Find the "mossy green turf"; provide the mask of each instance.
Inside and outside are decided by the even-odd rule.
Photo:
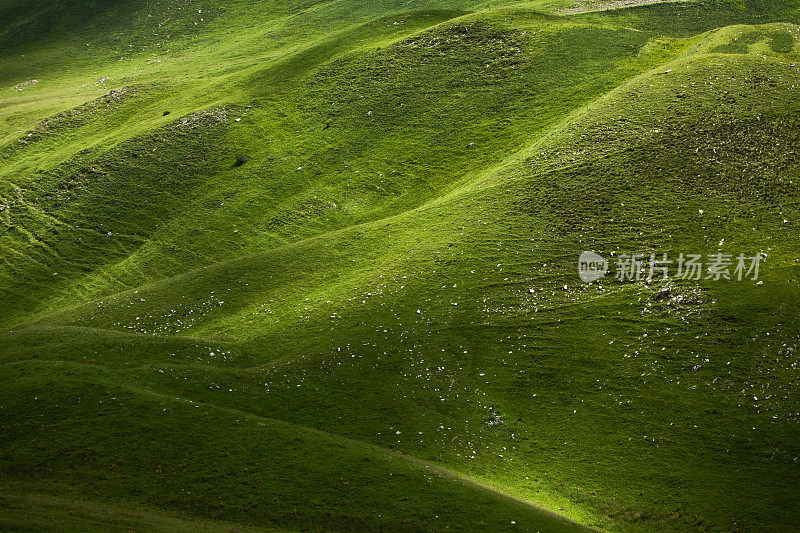
[[[567,15],[571,2],[308,2],[205,2],[0,2],[0,117],[0,375],[0,528],[98,529],[109,513],[118,529],[185,528],[562,530],[769,529],[797,528],[800,401],[797,396],[800,295],[798,288],[798,181],[800,168],[800,12],[795,2],[700,1]],[[761,286],[753,282],[579,283],[576,256],[590,248],[602,253],[766,253]]]

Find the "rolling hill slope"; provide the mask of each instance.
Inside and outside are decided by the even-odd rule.
[[[66,517],[66,502],[112,511],[121,524],[148,529],[198,523],[208,528],[466,530],[786,530],[796,526],[800,409],[797,396],[798,292],[798,180],[800,176],[800,13],[797,3],[701,1],[622,8],[607,2],[195,2],[61,2],[45,7],[0,1],[0,18],[11,21],[0,35],[0,221],[1,505],[12,510],[2,527],[91,527],[95,511]],[[576,257],[587,249],[604,254],[765,254],[760,285],[754,281],[580,282]],[[95,14],[77,31],[89,4]]]

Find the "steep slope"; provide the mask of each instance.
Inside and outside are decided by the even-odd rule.
[[[337,39],[257,73],[223,83],[217,90],[235,89],[242,97],[180,118],[163,117],[163,110],[175,109],[172,98],[187,98],[205,86],[161,90],[149,87],[126,90],[126,96],[112,95],[114,109],[80,119],[51,121],[8,147],[6,202],[12,227],[26,227],[29,233],[7,239],[10,260],[4,265],[6,284],[22,311],[30,311],[55,291],[75,286],[60,305],[127,288],[216,261],[250,253],[408,209],[514,152],[531,136],[643,68],[656,64],[674,52],[668,45],[647,49],[648,37],[640,32],[573,23],[535,14],[466,17],[377,50],[355,51],[322,66],[304,64],[306,56],[318,59],[339,46]],[[348,32],[379,43],[396,21],[411,29],[444,21],[453,13],[425,12]],[[121,142],[115,138],[140,116],[158,128]],[[103,135],[100,146],[68,159],[87,136]],[[570,64],[561,60],[593,41],[603,45]],[[148,206],[130,210],[119,199],[134,202],[139,194],[148,194]],[[50,138],[63,148],[41,161]],[[93,244],[74,248],[76,230]],[[252,157],[245,166],[233,166],[238,152]],[[66,146],[63,131],[71,130],[73,142]],[[15,310],[9,306],[3,312],[10,320]],[[289,77],[276,88],[275,77]],[[81,110],[72,113],[82,117],[91,113]],[[88,256],[87,247],[98,249]]]
[[[439,528],[550,530],[577,528],[539,509],[546,508],[590,526],[612,529],[791,529],[796,523],[798,477],[797,324],[797,216],[799,155],[797,26],[789,24],[726,27],[700,36],[675,14],[721,14],[730,4],[650,6],[611,14],[557,17],[519,7],[469,14],[425,12],[361,26],[299,54],[207,84],[138,88],[43,125],[3,148],[3,175],[15,204],[6,209],[3,256],[6,331],[0,338],[3,385],[1,462],[6,490],[97,499],[105,505],[134,504],[193,519],[302,529]],[[592,249],[604,254],[765,253],[762,283],[698,281],[581,284],[576,271],[577,254]],[[162,116],[161,110],[189,109],[196,97],[208,108]],[[131,116],[150,116],[123,139]],[[729,19],[755,17],[756,10],[730,11]],[[393,28],[415,20],[409,36]],[[234,167],[236,153],[251,155],[250,161]],[[75,155],[84,138],[95,150]]]

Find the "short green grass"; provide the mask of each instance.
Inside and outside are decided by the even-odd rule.
[[[0,40],[14,46],[0,57],[0,222],[0,373],[0,449],[2,528],[106,529],[99,516],[114,515],[113,528],[150,529],[251,527],[297,530],[575,530],[793,529],[796,525],[798,471],[797,323],[798,155],[798,12],[796,3],[689,2],[562,16],[570,3],[427,2],[410,9],[400,2],[234,3],[96,2],[85,35],[72,30],[85,5],[63,1],[46,8],[6,1],[0,12],[10,23]],[[575,272],[578,253],[766,253],[762,286],[752,282],[580,283]]]

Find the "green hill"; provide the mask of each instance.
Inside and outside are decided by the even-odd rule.
[[[797,395],[799,225],[800,135],[800,4],[738,0],[674,2],[440,2],[65,1],[0,5],[0,262],[0,529],[83,529],[476,530],[790,530],[797,527],[800,402]],[[764,254],[760,281],[688,280],[581,283],[577,256],[588,249],[609,257],[625,254]]]

